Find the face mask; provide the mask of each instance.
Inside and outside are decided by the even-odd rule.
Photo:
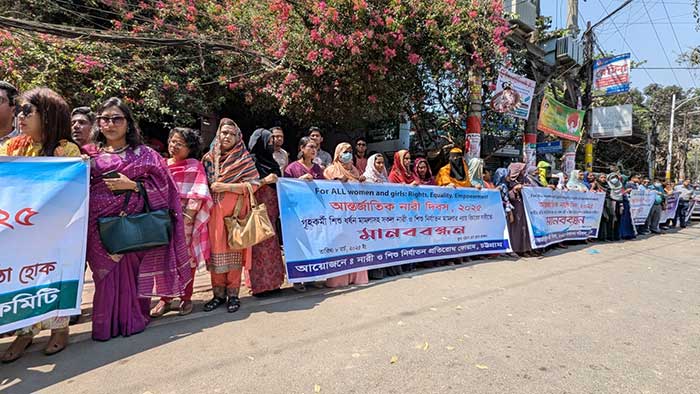
[[[345,164],[346,164],[352,161],[352,153],[348,152],[347,152],[340,154],[340,161]]]
[[[660,187],[663,185],[660,183],[654,183],[654,186],[656,187]]]

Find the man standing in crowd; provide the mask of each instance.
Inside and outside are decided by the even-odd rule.
[[[366,152],[367,152],[367,143],[364,138],[360,138],[356,140],[356,146],[354,150],[354,164],[356,168],[361,172],[359,173],[364,173],[367,165],[368,160]]]
[[[638,190],[640,189],[640,176],[638,175],[632,175],[628,182],[625,185],[625,189]]]
[[[284,133],[281,127],[276,126],[276,127],[271,128],[271,137],[274,149],[273,156],[274,159],[278,164],[283,173],[289,162],[289,157],[288,153],[282,148],[284,141]]]
[[[679,204],[676,213],[676,215],[672,222],[672,227],[676,227],[677,222],[679,222],[681,228],[685,228],[687,224],[685,220],[687,215],[687,211],[690,201],[692,197],[693,191],[692,187],[690,187],[690,179],[687,178],[683,180],[682,184],[675,186],[674,191],[680,192],[679,200]]]
[[[317,164],[324,169],[330,165],[333,160],[332,156],[321,148],[321,145],[324,139],[321,131],[317,126],[312,126],[309,130],[309,136],[316,144],[318,148],[317,154],[315,160],[314,158],[314,163]]]
[[[0,81],[0,145],[11,138],[19,135],[19,131],[14,129],[15,98],[18,96],[18,90],[12,85],[4,81]]]
[[[91,131],[95,120],[95,115],[89,107],[85,106],[82,107],[78,107],[72,110],[71,117],[71,138],[80,148],[90,142]]]
[[[653,190],[654,188],[650,186],[651,183],[649,179],[648,178],[644,178],[641,183],[640,190],[647,190],[651,189]]]
[[[655,234],[660,234],[664,232],[659,227],[662,210],[662,206],[665,200],[666,196],[662,181],[658,179],[656,179],[653,185],[648,186],[647,189],[648,190],[656,192],[655,200],[646,223],[645,225],[651,232]],[[648,179],[646,179],[642,182],[647,181],[648,183]]]

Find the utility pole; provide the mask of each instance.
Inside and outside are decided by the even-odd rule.
[[[669,134],[668,149],[667,158],[665,178],[667,182],[671,180],[671,178],[672,149],[673,137],[674,122],[676,102],[676,94],[674,93],[672,97],[671,111],[670,124]]]
[[[583,37],[585,45],[584,50],[584,64],[586,75],[586,85],[584,97],[584,108],[586,108],[585,122],[584,126],[585,126],[586,133],[590,135],[590,131],[592,122],[591,116],[593,75],[593,53],[594,39],[590,21],[588,21],[586,30]],[[593,163],[594,159],[593,152],[593,140],[588,136],[586,137],[585,152],[585,169],[590,172],[593,171]]]

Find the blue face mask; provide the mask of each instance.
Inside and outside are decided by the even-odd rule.
[[[345,164],[346,164],[352,161],[352,153],[350,152],[345,152],[340,155],[340,161]]]

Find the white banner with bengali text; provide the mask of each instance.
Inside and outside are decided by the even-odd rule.
[[[85,263],[88,211],[89,165],[81,159],[0,157],[0,181],[4,185],[0,189],[0,334],[28,326],[48,318],[79,314]]]

